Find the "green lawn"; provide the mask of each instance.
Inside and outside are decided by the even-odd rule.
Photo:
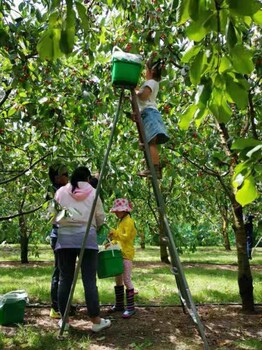
[[[236,251],[227,252],[221,247],[201,247],[194,253],[187,253],[180,256],[186,279],[195,303],[220,303],[224,304],[231,303],[240,303],[240,298],[238,294],[237,279]],[[50,304],[50,279],[53,268],[53,254],[48,245],[42,245],[38,250],[37,258],[30,252],[29,259],[30,263],[22,265],[19,262],[19,246],[8,246],[0,247],[1,274],[0,295],[12,290],[23,289],[27,291],[31,304],[36,302]],[[145,251],[137,247],[136,256],[134,264],[133,277],[134,284],[139,293],[136,297],[136,304],[151,306],[180,305],[175,278],[172,274],[169,266],[159,262],[159,250],[155,247],[147,247]],[[108,343],[106,335],[94,339],[85,333],[78,330],[74,332],[62,342],[57,342],[57,333],[54,329],[46,330],[33,325],[19,325],[14,332],[7,330],[2,332],[0,327],[0,348],[5,350],[14,349],[43,350],[51,349],[55,350],[70,349],[83,350],[92,349],[94,344],[109,345],[108,349],[122,350],[126,349]],[[252,335],[239,339],[239,335],[232,337],[227,333],[226,338],[230,348],[223,344],[214,350],[227,350],[231,349],[244,350],[260,350],[262,345],[260,338]],[[262,304],[262,271],[260,267],[262,263],[262,249],[258,248],[251,262],[253,278],[255,303]],[[98,285],[101,304],[111,304],[114,300],[113,290],[114,282],[113,278],[98,280]],[[170,334],[171,338],[176,334],[176,350],[201,350],[202,346],[183,333],[179,333]],[[128,349],[136,350],[149,349],[158,350],[163,348],[160,342],[151,348],[152,339],[138,338],[134,343],[132,331],[127,337],[130,341]],[[84,297],[82,284],[80,279],[77,284],[74,296],[74,303],[84,304]],[[211,318],[208,324],[208,330],[212,335],[211,326],[216,333],[216,325],[212,323],[212,309]],[[16,264],[4,263],[16,261]],[[143,320],[138,317],[140,324]],[[110,332],[114,332],[115,325]],[[240,323],[239,327],[245,326]]]
[[[237,276],[236,251],[227,252],[221,247],[209,247],[205,248],[201,247],[194,253],[188,253],[184,254],[180,257],[184,270],[185,276],[195,303],[240,303],[240,298],[238,293]],[[159,263],[159,250],[155,247],[147,247],[144,251],[137,247],[133,273],[134,287],[140,291],[137,297],[137,303],[141,304],[154,305],[178,304],[180,303],[177,293],[176,281],[170,270],[170,266]],[[28,293],[31,302],[50,303],[49,299],[50,277],[52,273],[52,263],[53,259],[52,252],[48,245],[44,245],[40,247],[37,258],[31,255],[29,257],[30,263],[16,266],[1,267],[1,276],[0,295],[12,290],[19,289],[25,289]],[[251,265],[253,275],[254,293],[255,303],[262,303],[262,269],[258,269],[262,262],[262,249],[258,248],[254,255]],[[108,304],[113,302],[113,294],[114,278],[108,278],[97,281],[100,294],[100,300],[101,304]],[[0,254],[0,261],[19,261],[19,247],[11,247],[1,247]],[[82,284],[80,280],[77,284],[74,296],[74,303],[84,303]],[[40,264],[33,264],[38,261],[44,262]]]

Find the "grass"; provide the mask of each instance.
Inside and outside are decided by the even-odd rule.
[[[237,280],[236,251],[226,252],[222,247],[218,248],[205,248],[201,247],[194,253],[188,253],[184,254],[180,257],[184,270],[185,276],[195,303],[240,303]],[[149,247],[145,250],[137,248],[133,274],[134,287],[140,291],[136,301],[140,304],[155,305],[180,304],[177,292],[176,280],[170,270],[170,266],[159,263],[159,250],[155,247]],[[53,268],[52,264],[53,260],[52,252],[48,245],[40,248],[38,257],[28,256],[31,263],[7,267],[1,269],[1,276],[0,295],[12,290],[19,289],[25,289],[29,295],[30,302],[50,303],[50,279]],[[113,291],[114,279],[112,278],[98,280],[98,287],[100,291],[100,300],[101,304],[110,304],[114,299]],[[262,275],[261,271],[254,270],[253,275],[254,295],[255,303],[262,303]],[[13,246],[1,251],[1,261],[19,261],[19,247]],[[81,281],[78,281],[74,295],[74,303],[83,303],[84,297],[82,285]],[[254,267],[262,264],[261,248],[258,248],[251,263]],[[33,263],[39,261],[44,262],[39,265]],[[198,264],[206,264],[204,268]],[[224,265],[222,269],[216,265]]]
[[[185,253],[180,258],[188,285],[195,303],[220,303],[224,304],[231,303],[240,303],[237,281],[237,270],[236,251],[227,252],[221,247],[201,247],[194,253]],[[133,282],[139,293],[136,297],[136,303],[146,305],[181,305],[177,293],[177,287],[175,278],[170,270],[170,266],[160,263],[158,247],[147,247],[146,251],[137,248],[133,274]],[[48,245],[44,245],[39,248],[37,257],[33,256],[30,250],[29,258],[30,264],[10,264],[1,268],[1,275],[0,294],[19,289],[25,289],[29,296],[30,303],[40,302],[38,303],[50,304],[50,280],[53,269],[53,254]],[[62,342],[57,341],[57,331],[47,332],[36,327],[27,325],[18,327],[13,335],[8,337],[0,331],[0,349],[22,349],[39,350],[52,349],[56,350],[69,349],[92,349],[92,340],[84,334],[73,334]],[[258,248],[251,263],[251,268],[254,267],[253,274],[254,295],[255,303],[262,303],[262,271],[254,268],[262,264],[262,249]],[[111,304],[114,299],[114,278],[97,280],[100,293],[100,304]],[[0,261],[20,261],[20,251],[18,246],[0,247]],[[262,348],[261,340],[253,339],[232,341],[236,349],[243,350],[257,350]],[[138,350],[151,349],[151,339],[141,339],[141,342],[132,342],[131,338],[130,348]],[[74,303],[84,304],[84,295],[80,276],[74,294]],[[187,340],[182,337],[176,344],[176,350],[189,349],[200,349],[193,344],[186,344]],[[226,350],[229,348],[221,346],[218,350]]]
[[[91,341],[88,336],[76,337],[73,336],[69,338],[65,338],[61,343],[57,339],[57,332],[48,332],[39,330],[39,328],[30,327],[26,327],[19,325],[15,335],[7,338],[0,332],[0,349],[20,349],[45,350],[50,349],[55,350],[88,349],[91,343]],[[21,345],[21,347],[18,346]]]

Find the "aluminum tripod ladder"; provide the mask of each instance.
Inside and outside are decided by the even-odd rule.
[[[146,141],[144,129],[142,121],[137,102],[137,98],[135,90],[131,88],[131,101],[133,113],[135,114],[135,120],[137,127],[139,136],[139,140],[143,148],[145,158],[148,168],[150,171],[151,176],[150,176],[156,200],[158,208],[159,214],[163,221],[165,232],[168,243],[168,248],[171,260],[172,270],[176,280],[179,296],[184,310],[186,309],[192,318],[195,324],[197,325],[199,333],[203,341],[205,350],[208,350],[209,348],[205,334],[204,328],[202,324],[198,314],[189,289],[181,263],[179,257],[174,241],[172,233],[167,218],[165,209],[165,205],[162,194],[160,190],[156,172],[153,164],[151,158],[149,147]]]
[[[159,186],[155,170],[151,158],[148,144],[145,141],[145,134],[140,113],[138,107],[136,94],[134,88],[123,86],[116,86],[121,89],[121,91],[117,111],[115,115],[110,135],[110,139],[108,145],[101,169],[100,175],[96,190],[96,193],[87,225],[86,233],[84,237],[70,292],[61,328],[59,332],[58,338],[62,340],[66,321],[68,317],[71,303],[73,298],[74,291],[82,261],[86,242],[94,213],[102,182],[110,151],[112,145],[117,123],[119,117],[124,96],[124,90],[129,89],[131,93],[131,99],[132,109],[136,117],[137,131],[138,129],[140,143],[143,144],[145,158],[148,168],[150,171],[153,188],[159,212],[163,220],[166,236],[168,241],[168,245],[172,267],[172,271],[176,280],[179,295],[182,305],[188,312],[197,326],[204,345],[204,350],[209,350],[209,348],[205,334],[204,328],[200,320],[189,289],[178,254],[166,215],[164,201]]]

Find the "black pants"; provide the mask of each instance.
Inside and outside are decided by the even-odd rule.
[[[85,295],[85,299],[89,317],[95,317],[99,316],[100,312],[98,292],[96,284],[97,263],[97,259],[98,251],[91,249],[85,249],[81,266],[82,281],[84,288]],[[80,249],[73,248],[69,248],[65,249],[57,249],[58,265],[60,273],[59,279],[58,294],[58,300],[59,310],[62,316],[64,315],[74,276],[76,263],[76,260],[80,253]]]
[[[58,261],[57,254],[55,250],[55,247],[57,239],[57,228],[55,227],[53,227],[51,234],[52,235],[53,233],[53,238],[51,235],[50,239],[50,243],[52,250],[53,248],[54,256],[54,268],[51,280],[51,287],[50,291],[51,299],[51,306],[54,310],[58,312],[58,292],[59,274]]]

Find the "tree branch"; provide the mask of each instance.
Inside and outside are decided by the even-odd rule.
[[[19,213],[4,217],[0,217],[0,221],[4,221],[12,219],[16,217],[18,217],[32,213],[36,212],[37,211],[42,208],[42,207],[44,203],[42,204],[38,207],[28,211],[23,212],[19,212]]]
[[[44,159],[52,154],[52,152],[50,152],[48,153],[35,162],[29,167],[20,172],[19,174],[9,179],[5,180],[1,182],[0,181],[0,185],[1,185],[11,182],[15,180],[26,173],[28,171],[32,169],[33,167]]]

